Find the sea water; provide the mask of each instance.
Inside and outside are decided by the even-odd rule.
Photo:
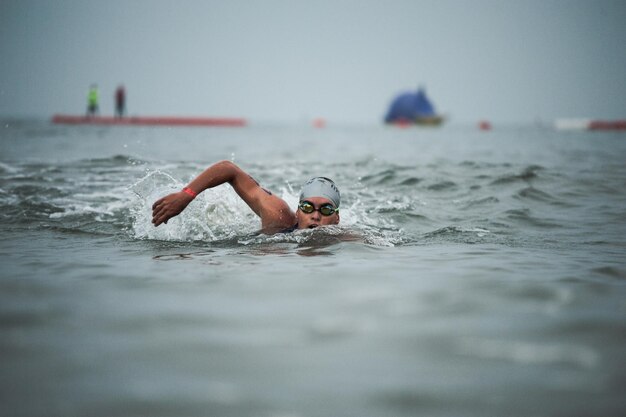
[[[265,416],[269,417],[390,416],[613,416],[626,415],[626,134],[606,132],[557,132],[542,126],[497,127],[485,133],[470,126],[445,126],[439,129],[332,126],[320,130],[307,126],[254,125],[244,128],[201,128],[54,126],[45,121],[4,120],[0,129],[0,416]],[[311,176],[333,177],[342,193],[340,226],[268,236],[259,233],[260,221],[227,184],[204,192],[178,217],[155,229],[151,223],[151,205],[157,198],[179,189],[213,162],[226,159],[236,163],[295,208],[300,185]]]

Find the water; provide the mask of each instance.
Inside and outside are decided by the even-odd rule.
[[[52,126],[45,122],[6,120],[0,129],[0,353],[0,416],[266,416],[270,417],[359,416],[520,416],[625,415],[626,327],[626,135],[622,133],[563,133],[535,127],[497,128],[490,132],[451,126],[436,130],[351,127],[263,126],[235,129]],[[164,193],[180,187],[214,161],[232,159],[294,207],[301,182],[314,175],[333,177],[343,193],[340,227],[272,236],[258,235],[259,221],[227,185],[205,192],[179,217],[156,229],[150,225],[150,204]]]

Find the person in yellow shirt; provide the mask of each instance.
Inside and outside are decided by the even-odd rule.
[[[97,84],[92,84],[88,93],[87,100],[88,100],[87,115],[90,116],[95,116],[98,112],[98,105],[99,97],[98,88]]]

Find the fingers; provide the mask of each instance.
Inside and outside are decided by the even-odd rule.
[[[153,215],[153,217],[152,222],[155,227],[160,225],[162,223],[161,216],[155,215]]]
[[[161,224],[167,224],[168,220],[173,216],[163,215],[159,215],[161,216],[155,217],[153,218],[152,223],[153,223],[155,227],[160,225]]]
[[[152,216],[152,222],[156,227],[171,217],[167,215],[167,204],[164,204],[163,199],[161,199],[153,205]]]
[[[162,223],[166,223],[172,216],[165,207],[159,207],[157,210],[153,211],[153,216],[152,223],[156,226],[160,225]]]
[[[167,221],[171,217],[166,214],[168,206],[167,200],[170,195],[163,197],[156,201],[152,206],[152,222],[155,227]]]
[[[160,205],[164,201],[166,197],[163,197],[158,200],[152,205],[152,209],[155,210],[156,207]]]
[[[161,205],[157,206],[153,209],[153,214],[152,222],[156,227],[163,223],[167,224],[167,221],[171,218],[179,214],[181,210],[177,210],[171,203],[162,203]]]
[[[153,214],[152,222],[156,227],[163,223],[167,224],[168,220],[182,212],[192,199],[180,199],[180,194],[187,197],[184,193],[174,193],[157,200],[152,207],[152,216]]]

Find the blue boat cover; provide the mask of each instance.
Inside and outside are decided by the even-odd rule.
[[[421,88],[416,92],[410,92],[402,93],[394,99],[385,118],[386,123],[401,121],[413,121],[420,117],[429,117],[436,116],[433,106],[428,99],[423,89]]]

